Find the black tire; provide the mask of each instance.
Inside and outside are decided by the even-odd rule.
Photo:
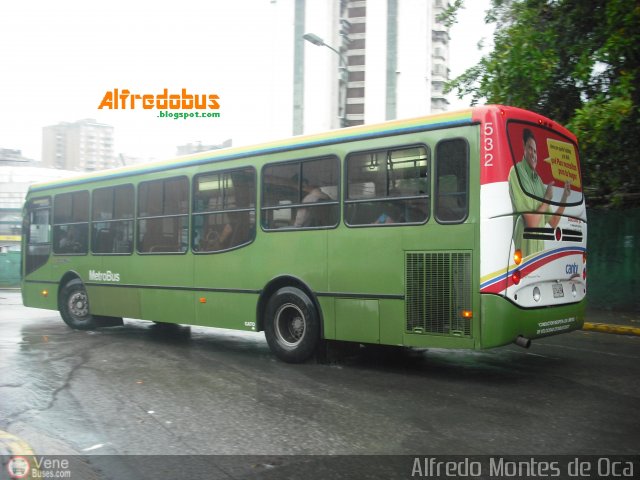
[[[86,290],[80,279],[75,279],[70,281],[60,290],[59,297],[59,311],[65,323],[74,329],[85,330],[96,328],[96,318],[90,314],[89,301]]]
[[[289,363],[300,363],[310,358],[314,353],[320,342],[320,322],[318,313],[312,301],[306,293],[296,287],[282,287],[269,300],[266,308],[264,322],[265,336],[271,350],[280,359]]]

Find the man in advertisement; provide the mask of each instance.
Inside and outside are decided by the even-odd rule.
[[[516,244],[516,249],[520,249],[524,257],[537,252],[544,250],[544,240],[538,239],[524,239],[523,234],[525,228],[543,228],[547,223],[555,230],[565,209],[563,204],[555,212],[551,211],[550,202],[553,195],[554,180],[545,186],[536,170],[538,159],[536,139],[531,129],[525,128],[523,132],[523,138],[524,156],[522,160],[512,167],[509,176],[509,189],[514,211],[518,213],[513,237]],[[567,179],[559,203],[565,204],[571,191],[571,183]]]

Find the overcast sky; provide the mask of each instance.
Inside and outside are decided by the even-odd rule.
[[[39,160],[41,155],[42,126],[91,117],[115,127],[115,152],[147,158],[163,158],[174,155],[176,145],[200,141],[205,144],[217,144],[230,137],[237,145],[284,137],[291,134],[290,105],[283,109],[282,99],[290,95],[289,54],[282,54],[282,45],[290,45],[291,2],[286,0],[198,1],[193,0],[142,2],[112,0],[108,2],[25,0],[0,2],[0,148],[22,149],[23,155]],[[220,96],[221,118],[177,120],[157,118],[158,110],[99,110],[98,106],[106,92],[115,88],[128,88],[133,94],[159,94],[166,88],[178,95],[183,87],[191,94],[216,94]],[[458,22],[451,30],[451,75],[456,76],[481,58],[476,46],[481,37],[490,40],[491,32],[482,21],[490,0],[467,0]],[[468,103],[452,100],[452,108],[464,107]]]

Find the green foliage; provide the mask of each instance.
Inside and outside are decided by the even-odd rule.
[[[480,102],[508,104],[536,111],[568,126],[579,137],[584,168],[583,174],[589,200],[592,205],[621,205],[640,201],[640,3],[626,0],[493,0],[486,17],[487,23],[495,23],[494,50],[457,78],[448,83],[447,91],[455,90],[459,97],[470,95],[474,104]]]
[[[463,7],[464,0],[455,0],[445,8],[444,12],[437,16],[437,20],[442,23],[447,27],[451,27],[456,21],[456,15],[459,9]]]

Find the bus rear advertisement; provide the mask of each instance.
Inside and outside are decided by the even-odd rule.
[[[24,207],[22,287],[24,305],[59,311],[66,324],[75,329],[93,329],[104,319],[130,318],[263,332],[274,355],[288,363],[308,360],[323,343],[335,340],[397,346],[484,349],[514,343],[527,347],[533,339],[582,328],[586,299],[586,214],[577,141],[567,129],[540,115],[512,107],[489,105],[455,112],[348,128],[257,145],[204,152],[168,161],[103,171],[31,186]]]

